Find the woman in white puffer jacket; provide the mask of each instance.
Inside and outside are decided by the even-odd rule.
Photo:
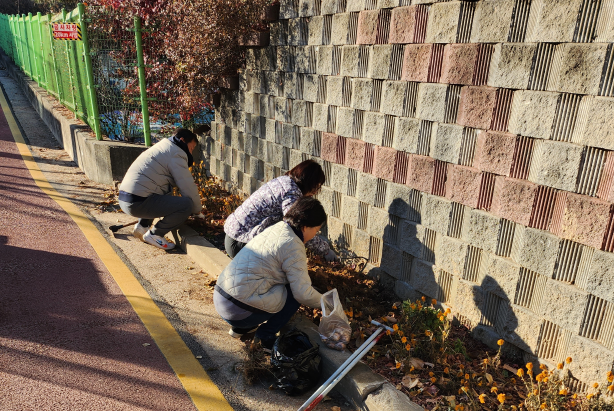
[[[284,216],[284,220],[269,227],[249,241],[219,276],[214,294],[214,303],[217,311],[223,319],[231,325],[230,335],[237,338],[257,328],[254,341],[260,341],[265,349],[270,349],[275,341],[275,335],[289,320],[301,304],[317,309],[320,305],[321,294],[313,288],[308,274],[305,244],[315,236],[326,220],[326,214],[320,202],[312,197],[300,197]]]

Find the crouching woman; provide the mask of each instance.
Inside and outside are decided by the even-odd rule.
[[[254,341],[260,341],[264,349],[271,349],[277,332],[290,320],[301,304],[317,309],[320,305],[321,294],[313,288],[308,274],[305,244],[314,237],[326,220],[326,214],[320,202],[312,197],[300,197],[287,212],[283,220],[269,227],[249,241],[219,276],[213,298],[217,312],[232,327],[229,333],[236,338],[257,328]]]

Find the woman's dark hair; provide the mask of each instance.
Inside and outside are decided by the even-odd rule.
[[[174,135],[178,138],[183,139],[183,140],[186,144],[191,142],[197,138],[196,134],[195,134],[191,131],[187,129],[182,128],[178,128],[180,129],[177,129]]]
[[[293,204],[284,217],[284,221],[296,229],[300,230],[304,227],[317,227],[322,225],[326,222],[327,216],[322,204],[316,199],[312,197],[301,197]]]
[[[325,183],[326,177],[320,165],[313,160],[305,160],[287,172],[286,175],[291,177],[301,191],[304,196],[309,193],[313,194],[318,192],[321,186]]]

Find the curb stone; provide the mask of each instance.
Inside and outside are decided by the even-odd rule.
[[[389,381],[372,371],[366,364],[359,362],[337,385],[335,389],[359,410],[368,411],[420,411],[425,409],[411,401],[408,397],[396,389]],[[190,227],[184,225],[172,232],[175,243],[180,247],[198,264],[209,274],[216,278],[231,260],[230,258]],[[316,341],[320,347],[320,352],[322,363],[323,376],[327,378],[351,355],[348,351],[341,352],[329,349],[321,342],[316,325],[305,318],[296,315],[291,321],[289,325],[298,328],[309,336],[312,342]]]

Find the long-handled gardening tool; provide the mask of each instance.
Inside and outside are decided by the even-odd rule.
[[[112,233],[116,233],[119,229],[129,226],[134,225],[139,221],[137,220],[124,224],[121,224],[110,226],[109,229]]]
[[[312,395],[297,411],[311,411],[334,387],[361,359],[379,340],[383,334],[381,333],[387,330],[391,332],[395,331],[391,328],[386,326],[376,321],[372,321],[370,322],[378,327],[376,331],[343,363],[319,389],[315,391]]]

